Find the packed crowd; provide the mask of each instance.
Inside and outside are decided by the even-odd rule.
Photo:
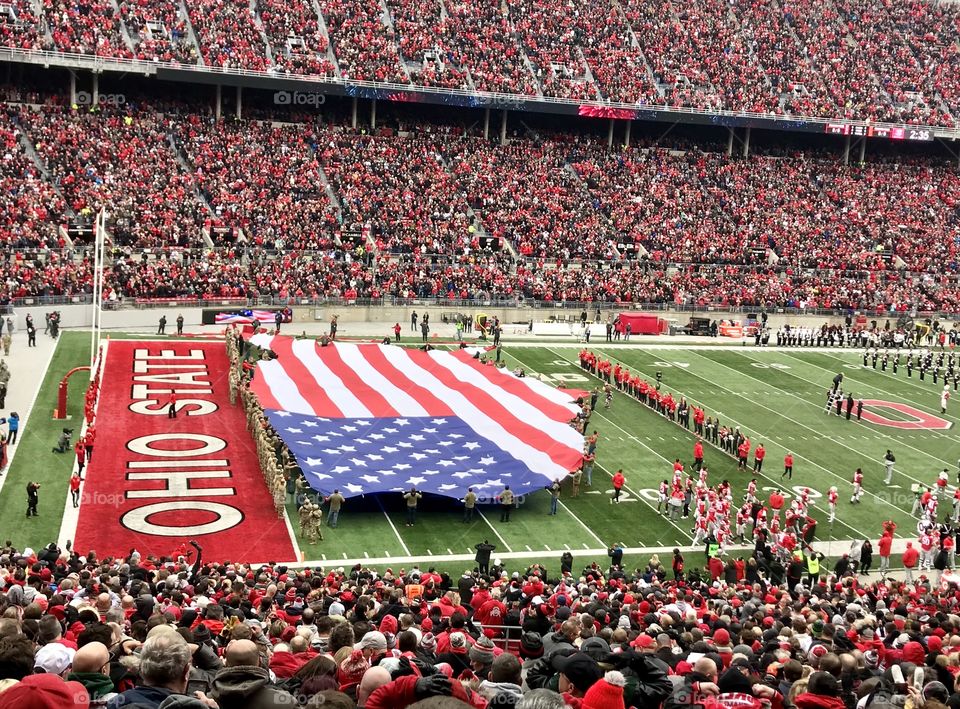
[[[146,59],[301,74],[348,78],[587,100],[598,99],[712,109],[823,116],[951,126],[960,107],[960,53],[955,42],[960,13],[953,4],[914,1],[897,5],[876,0],[846,0],[836,3],[790,0],[779,5],[756,2],[728,4],[713,0],[690,9],[665,0],[652,4],[598,0],[575,6],[554,0],[415,3],[393,0],[383,7],[358,0],[323,0],[318,7],[300,0],[290,8],[265,0],[252,4],[239,0],[188,0],[186,18],[175,5],[157,0],[126,0],[118,6],[102,1],[75,6],[56,0],[43,0],[43,25],[29,4],[16,0],[13,18],[0,24],[0,35],[13,47]],[[146,23],[160,23],[154,32]]]
[[[280,249],[314,250],[329,249],[333,244],[333,231],[337,224],[337,214],[324,191],[320,168],[315,153],[318,137],[302,126],[292,124],[280,127],[259,121],[231,124],[219,124],[192,117],[177,126],[177,140],[195,170],[194,178],[206,201],[212,207],[216,223],[242,231],[244,238],[254,245]]]
[[[90,220],[103,206],[114,246],[121,247],[110,286],[113,297],[226,296],[448,297],[752,306],[855,308],[873,311],[948,310],[960,305],[957,252],[959,176],[955,167],[931,159],[879,160],[850,168],[811,153],[733,158],[690,143],[673,150],[640,143],[612,150],[587,136],[512,137],[505,146],[475,137],[460,127],[413,125],[410,130],[355,131],[333,122],[218,121],[191,111],[134,102],[102,111],[83,111],[50,103],[39,107],[8,103],[3,131],[4,241],[25,247],[62,249],[65,221]],[[38,259],[20,257],[8,261],[5,296],[83,292],[90,280],[79,243],[77,251]],[[207,237],[219,251],[193,253],[185,266],[181,254],[201,247]],[[155,256],[140,258],[142,248],[154,249]],[[40,164],[22,147],[28,140]]]
[[[197,197],[194,178],[179,165],[168,143],[169,126],[162,115],[151,110],[141,112],[129,107],[123,112],[110,112],[103,115],[50,105],[39,110],[24,107],[16,116],[73,212],[89,220],[103,207],[112,215],[110,226],[115,243],[148,246],[199,244],[203,212],[202,204]]]
[[[938,586],[927,579],[867,581],[870,561],[861,551],[859,565],[844,557],[832,573],[799,551],[778,567],[780,584],[771,579],[765,544],[746,559],[711,555],[706,567],[699,552],[680,552],[663,561],[656,555],[633,569],[622,564],[622,548],[610,548],[610,567],[593,562],[580,570],[567,552],[557,566],[536,564],[513,572],[478,548],[479,566],[456,577],[430,569],[298,569],[204,560],[199,543],[183,544],[166,557],[139,553],[111,559],[55,546],[19,550],[7,542],[0,558],[0,696],[5,705],[37,707],[268,707],[290,705],[403,709],[408,706],[616,709],[620,707],[788,707],[820,709],[912,707],[942,709],[957,702],[960,639],[955,582]]]

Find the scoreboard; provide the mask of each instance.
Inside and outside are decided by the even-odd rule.
[[[932,130],[924,128],[917,128],[906,126],[877,126],[865,124],[843,123],[826,123],[824,132],[828,134],[861,137],[882,138],[882,139],[927,142],[934,140],[934,135]]]

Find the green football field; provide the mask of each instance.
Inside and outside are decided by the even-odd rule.
[[[749,347],[623,345],[606,348],[599,343],[591,350],[653,380],[657,371],[662,372],[662,389],[703,407],[724,424],[739,426],[755,445],[762,442],[768,451],[759,486],[791,492],[805,486],[813,491],[819,548],[832,557],[844,552],[853,538],[878,538],[882,521],[892,519],[899,525],[898,536],[913,537],[916,523],[909,514],[913,499],[911,484],[931,484],[945,466],[955,483],[959,450],[953,430],[903,429],[824,414],[826,393],[836,372],[844,372],[844,389],[857,397],[909,406],[924,414],[940,415],[940,384],[907,377],[905,367],[897,375],[863,367],[860,351],[774,350]],[[322,565],[370,561],[382,565],[432,565],[442,569],[464,570],[476,544],[486,539],[497,546],[495,554],[515,568],[537,561],[556,566],[563,550],[572,550],[579,564],[595,560],[603,563],[607,546],[618,541],[627,548],[627,562],[690,544],[692,519],[673,522],[655,512],[657,482],[670,476],[675,457],[690,468],[695,435],[619,392],[608,411],[600,404],[589,425],[601,434],[592,487],[584,486],[576,499],[565,481],[558,516],[549,516],[549,493],[543,491],[524,497],[508,523],[500,523],[498,508],[484,505],[474,521],[465,525],[458,502],[443,498],[425,498],[415,527],[405,527],[404,506],[399,495],[350,499],[344,507],[338,529],[324,528],[325,540],[313,544],[298,536],[302,558]],[[64,458],[50,459],[49,447],[58,425],[48,419],[60,375],[87,356],[83,336],[66,334],[45,378],[30,426],[30,439],[22,444],[0,499],[0,535],[21,544],[40,545],[56,537],[60,523],[53,510],[63,509],[69,465]],[[511,368],[520,367],[564,388],[591,389],[600,382],[578,367],[578,347],[567,344],[525,346],[507,343],[503,351]],[[36,475],[51,483],[43,507],[51,512],[25,531],[20,514],[22,481]],[[739,501],[753,473],[737,471],[734,459],[708,444],[704,449],[712,486],[728,478]],[[866,494],[859,505],[849,504],[855,468],[864,468]],[[892,486],[884,486],[881,458],[889,447],[898,459]],[[611,504],[611,476],[620,467],[628,480],[620,504]],[[827,524],[826,493],[835,484],[841,494],[836,524]],[[789,449],[795,457],[793,480],[781,483],[782,458]],[[896,421],[909,420],[911,415],[875,405],[867,408]],[[288,507],[293,529],[298,529],[293,502]],[[949,410],[943,418],[955,425],[956,419]],[[79,385],[71,403],[83,398]]]
[[[727,425],[737,425],[756,443],[763,442],[768,452],[759,483],[770,490],[782,487],[788,493],[803,486],[811,488],[821,548],[831,556],[842,554],[854,538],[878,538],[882,521],[892,519],[899,525],[898,536],[913,536],[916,522],[908,515],[914,498],[911,484],[932,484],[940,470],[947,466],[954,481],[959,450],[951,430],[903,430],[824,414],[826,394],[837,371],[845,373],[844,388],[859,398],[907,404],[926,414],[939,414],[939,386],[913,378],[863,368],[859,353],[719,347],[624,346],[592,349],[653,380],[657,371],[663,372],[663,389],[700,405]],[[544,491],[525,497],[508,524],[499,522],[499,509],[490,505],[472,524],[464,524],[456,501],[437,498],[423,504],[416,527],[404,527],[404,506],[399,496],[348,502],[337,530],[326,530],[323,543],[300,543],[307,560],[412,558],[439,565],[472,551],[475,543],[488,538],[505,559],[554,560],[567,548],[587,560],[603,560],[604,550],[617,541],[634,553],[668,550],[691,542],[692,520],[673,522],[655,512],[657,483],[670,475],[675,457],[690,466],[695,435],[618,392],[609,411],[600,406],[589,425],[601,434],[592,488],[584,486],[578,498],[571,498],[569,483],[565,483],[558,516],[549,516],[549,494]],[[508,365],[537,373],[560,387],[590,389],[599,382],[579,368],[577,346],[505,347]],[[705,446],[711,485],[728,478],[740,498],[753,472],[737,472],[735,460],[713,446]],[[611,476],[620,467],[628,478],[621,504],[611,505]],[[855,468],[864,468],[866,494],[859,505],[849,504]],[[825,499],[832,484],[841,493],[836,523],[828,526]],[[882,457],[889,447],[898,459],[892,485],[884,487]],[[783,455],[789,450],[795,457],[793,481],[781,481]],[[878,410],[896,422],[910,417],[899,412]]]

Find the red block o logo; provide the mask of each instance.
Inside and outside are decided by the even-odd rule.
[[[866,399],[863,400],[864,408],[862,415],[863,420],[879,425],[906,430],[943,430],[948,429],[952,426],[951,422],[934,415],[919,410],[905,403]],[[889,409],[913,418],[913,420],[894,420],[875,412],[883,409]]]

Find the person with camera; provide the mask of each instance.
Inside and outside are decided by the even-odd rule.
[[[27,506],[26,517],[38,516],[37,508],[39,500],[39,490],[41,486],[38,482],[31,481],[27,483],[26,489],[27,495]]]

